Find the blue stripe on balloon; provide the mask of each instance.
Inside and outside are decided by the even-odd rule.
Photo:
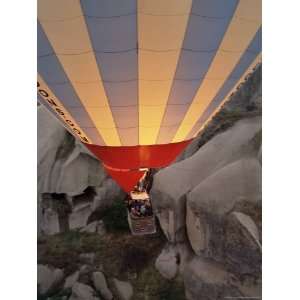
[[[240,79],[241,77],[257,56],[261,52],[262,46],[261,44],[262,40],[262,32],[261,28],[260,28],[246,50],[236,66],[222,87],[212,101],[208,107],[193,127],[187,137],[187,139],[192,138],[215,110],[220,104],[224,99],[230,91]]]
[[[177,67],[175,76],[168,100],[168,102],[157,141],[159,143],[166,143],[171,141],[195,96],[207,72],[221,42],[237,6],[238,0],[232,0],[226,1],[226,5],[221,5],[219,0],[199,0],[193,1],[192,12],[188,24],[183,44],[183,48],[181,52]]]
[[[106,93],[115,122],[123,145],[138,145],[138,81],[133,79],[137,79],[138,75],[138,57],[136,49],[137,45],[137,24],[136,15],[131,13],[136,12],[136,1],[129,0],[117,1],[116,0],[94,1],[81,1],[82,10],[84,14],[96,59]],[[120,17],[112,17],[110,16],[124,15]]]
[[[67,76],[57,57],[54,53],[54,51],[39,22],[38,21],[37,30],[38,42],[37,47],[38,59],[37,57],[38,65],[38,72],[45,81],[51,90],[61,102],[81,128],[86,127],[90,128],[95,127],[93,123],[81,102]],[[94,143],[103,145],[105,144],[97,129],[93,129],[93,137],[89,135],[88,136]]]
[[[103,0],[99,1],[95,0],[80,0],[81,5],[83,10],[86,15],[90,17],[103,18],[111,18],[115,17],[116,19],[120,16],[135,14],[137,10],[136,4],[137,0]]]

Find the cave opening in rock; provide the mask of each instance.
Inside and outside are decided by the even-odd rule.
[[[92,202],[95,195],[96,195],[95,188],[91,186],[89,186],[79,195],[77,195],[72,198],[72,202],[74,206],[81,204],[88,203]]]
[[[68,217],[72,210],[71,205],[68,200],[66,194],[62,193],[43,193],[42,196],[42,213],[45,214],[46,210],[51,210],[57,214],[59,230],[61,232],[65,232],[69,230],[69,226]]]

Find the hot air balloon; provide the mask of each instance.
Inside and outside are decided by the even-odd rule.
[[[126,192],[130,192],[147,169],[164,167],[171,163],[205,125],[234,90],[238,87],[245,77],[261,61],[261,0],[255,0],[105,0],[38,0],[38,22],[37,26],[38,40],[38,100],[77,138],[102,162],[106,170]]]

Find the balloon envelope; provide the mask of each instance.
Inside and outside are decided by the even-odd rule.
[[[230,0],[226,1],[212,0],[164,0],[105,0],[101,1],[87,0],[38,0],[38,98],[64,125],[70,132],[81,140],[104,164],[111,175],[128,191],[141,174],[137,169],[147,167],[160,167],[168,165],[186,146],[261,59],[261,0]]]

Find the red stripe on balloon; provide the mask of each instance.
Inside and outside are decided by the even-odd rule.
[[[149,145],[125,146],[101,146],[90,144],[85,144],[86,147],[107,166],[118,169],[128,169],[151,168],[158,168],[167,166],[175,160],[177,156],[181,153],[192,140],[191,138],[190,140],[174,143],[165,144]]]
[[[183,151],[192,140],[185,141],[176,143],[138,146],[123,146],[119,147],[113,146],[101,146],[90,144],[84,144],[103,164],[106,171],[126,192],[130,192],[144,174],[144,171],[138,170],[141,168],[159,168],[167,166],[174,161],[179,154]]]

